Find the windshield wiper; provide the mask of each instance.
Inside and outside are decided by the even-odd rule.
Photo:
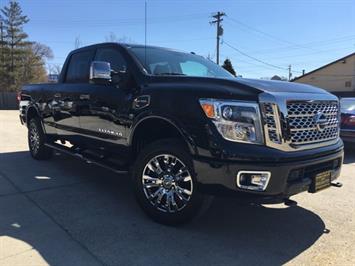
[[[154,75],[175,75],[186,76],[186,74],[174,72],[169,72],[165,73],[159,73]]]

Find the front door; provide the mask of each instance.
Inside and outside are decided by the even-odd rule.
[[[79,103],[80,109],[80,121],[81,131],[87,141],[88,144],[94,144],[93,140],[101,141],[98,144],[104,147],[111,146],[115,143],[117,153],[120,145],[123,151],[124,150],[127,142],[126,133],[126,128],[128,125],[128,113],[131,101],[132,91],[128,88],[123,89],[113,82],[103,84],[91,84],[86,87],[86,91],[81,94]],[[113,47],[98,48],[94,61],[103,61],[111,63],[111,69],[117,72],[120,71],[125,71],[127,68],[126,62],[122,56],[119,50]]]

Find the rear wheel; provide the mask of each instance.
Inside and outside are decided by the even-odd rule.
[[[28,142],[30,153],[33,158],[37,160],[45,160],[51,158],[53,151],[49,148],[45,146],[45,134],[44,134],[40,120],[37,118],[32,118],[29,123],[28,130]]]
[[[135,190],[138,202],[143,209],[151,218],[160,223],[171,225],[184,223],[192,219],[198,213],[204,198],[198,192],[192,162],[189,154],[177,140],[163,140],[152,143],[143,150],[138,157],[133,172]]]

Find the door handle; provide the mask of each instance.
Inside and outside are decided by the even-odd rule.
[[[55,93],[54,96],[54,98],[60,98],[61,96],[61,94],[59,93]]]
[[[80,100],[89,100],[90,99],[90,95],[88,94],[82,94],[79,96]]]

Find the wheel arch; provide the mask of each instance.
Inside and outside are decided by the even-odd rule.
[[[35,117],[39,117],[37,118],[41,119],[40,113],[37,107],[38,106],[36,106],[32,104],[27,107],[26,114],[26,124],[28,128],[31,119]],[[43,123],[44,122],[40,121],[41,127],[42,125],[43,132],[45,132],[44,128]]]
[[[173,120],[165,117],[155,115],[151,115],[143,118],[133,126],[131,133],[129,137],[129,144],[134,154],[137,154],[143,147],[152,142],[158,140],[165,138],[177,138],[181,140],[185,145],[188,150],[191,154],[196,154],[196,146],[191,138],[187,132]],[[144,140],[143,146],[140,146],[140,140]]]

